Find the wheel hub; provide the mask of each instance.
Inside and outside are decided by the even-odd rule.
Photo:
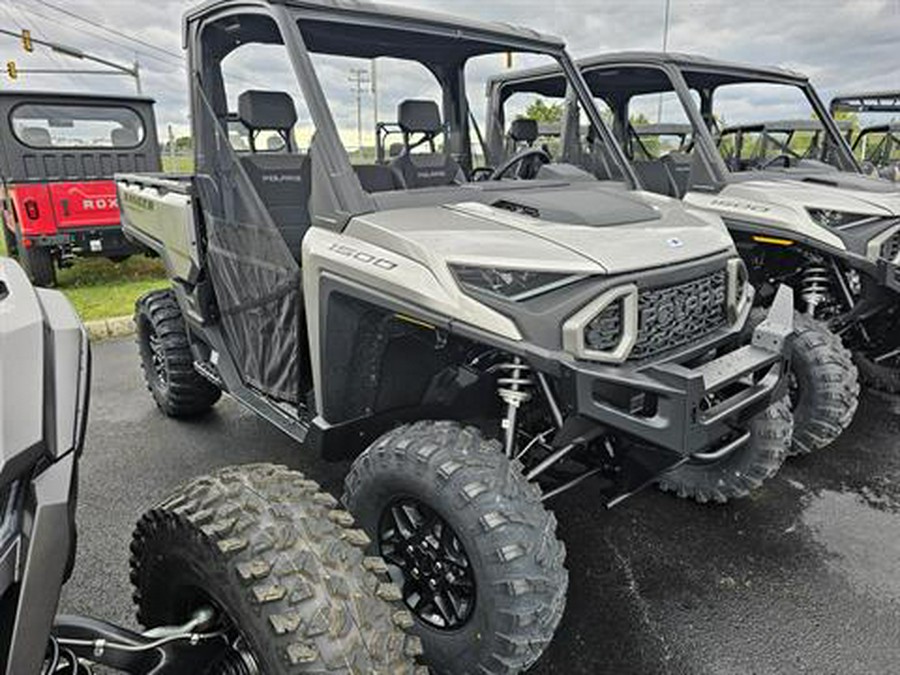
[[[417,500],[407,498],[393,501],[383,512],[379,532],[380,552],[387,562],[398,570],[405,603],[415,615],[430,626],[445,629],[455,629],[466,623],[472,614],[475,602],[475,584],[471,563],[460,540],[447,522],[434,511]]]

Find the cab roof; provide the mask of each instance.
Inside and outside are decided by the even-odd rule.
[[[493,39],[500,42],[527,43],[546,50],[562,50],[565,46],[563,39],[528,28],[505,23],[481,21],[443,13],[416,9],[398,5],[374,3],[367,0],[210,0],[185,13],[185,26],[206,16],[224,9],[259,6],[285,6],[289,8],[314,12],[316,21],[361,23],[374,28],[437,30],[443,33],[452,32],[463,38]]]
[[[101,94],[74,92],[65,92],[41,90],[18,90],[0,89],[0,99],[14,99],[29,100],[38,99],[45,101],[52,99],[56,99],[66,103],[147,103],[152,104],[156,101],[150,97],[134,95]]]

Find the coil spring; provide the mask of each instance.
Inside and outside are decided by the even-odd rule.
[[[221,675],[259,675],[260,671],[255,659],[251,654],[238,648],[232,648],[225,654],[220,662],[216,664],[216,668],[215,672]]]
[[[807,307],[807,313],[812,314],[820,303],[830,298],[831,284],[831,278],[828,269],[824,267],[814,265],[803,270],[801,281],[801,288],[800,295]]]
[[[508,362],[495,364],[490,368],[490,372],[500,372],[505,373],[497,378],[497,394],[508,405],[517,407],[530,400],[532,395],[531,390],[535,382],[528,374],[532,369],[517,356],[512,362]]]

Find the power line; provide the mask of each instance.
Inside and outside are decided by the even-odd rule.
[[[169,58],[164,58],[155,54],[147,52],[146,50],[136,48],[121,41],[111,39],[99,33],[95,30],[89,30],[81,28],[77,29],[70,25],[63,24],[62,27],[72,31],[77,31],[89,34],[128,50],[146,57],[174,67],[184,68],[181,57],[182,56],[172,53]],[[20,6],[19,10],[37,17],[56,22],[58,20],[31,7]]]
[[[180,59],[180,55],[119,30],[111,27],[97,20],[89,18],[45,0],[31,0],[46,7],[78,20],[84,23],[144,46],[167,55],[176,57]]]

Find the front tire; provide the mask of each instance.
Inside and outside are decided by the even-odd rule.
[[[785,396],[752,419],[749,426],[750,438],[745,444],[717,460],[692,459],[664,475],[659,482],[660,489],[675,493],[678,497],[692,499],[700,503],[714,502],[725,503],[732,499],[745,497],[778,472],[790,449],[793,422],[789,399]]]
[[[826,447],[833,443],[852,422],[858,406],[860,388],[858,379],[859,375],[851,354],[844,346],[840,338],[820,323],[805,315],[797,314],[794,319],[795,330],[790,354],[793,382],[791,400],[794,422],[794,428],[791,454],[807,454]]]
[[[397,601],[398,590],[383,577],[383,561],[365,557],[361,549],[370,542],[362,531],[351,529],[352,516],[338,509],[337,501],[299,473],[279,466],[261,464],[225,469],[188,483],[142,517],[137,526],[131,547],[131,575],[140,623],[146,627],[181,625],[200,608],[211,607],[216,613],[216,628],[225,631],[231,644],[241,646],[222,655],[222,659],[250,659],[266,675],[292,675],[329,672],[397,675],[420,673],[414,662],[421,649],[419,639],[403,633],[413,620]],[[212,663],[207,673],[230,672],[224,662]]]
[[[422,638],[426,659],[435,674],[450,675],[476,673],[506,674],[519,673],[534,663],[551,640],[563,614],[568,575],[564,567],[565,547],[556,539],[556,518],[543,508],[539,487],[525,480],[520,463],[506,458],[498,441],[485,440],[478,430],[451,422],[422,422],[397,428],[381,437],[355,461],[345,483],[344,503],[374,540],[375,552],[383,554],[415,619],[414,632]]]
[[[207,412],[220,398],[221,390],[203,377],[193,367],[193,358],[185,324],[174,293],[170,290],[151,291],[138,299],[134,318],[141,365],[146,385],[158,407],[169,417],[184,418],[198,416]]]

